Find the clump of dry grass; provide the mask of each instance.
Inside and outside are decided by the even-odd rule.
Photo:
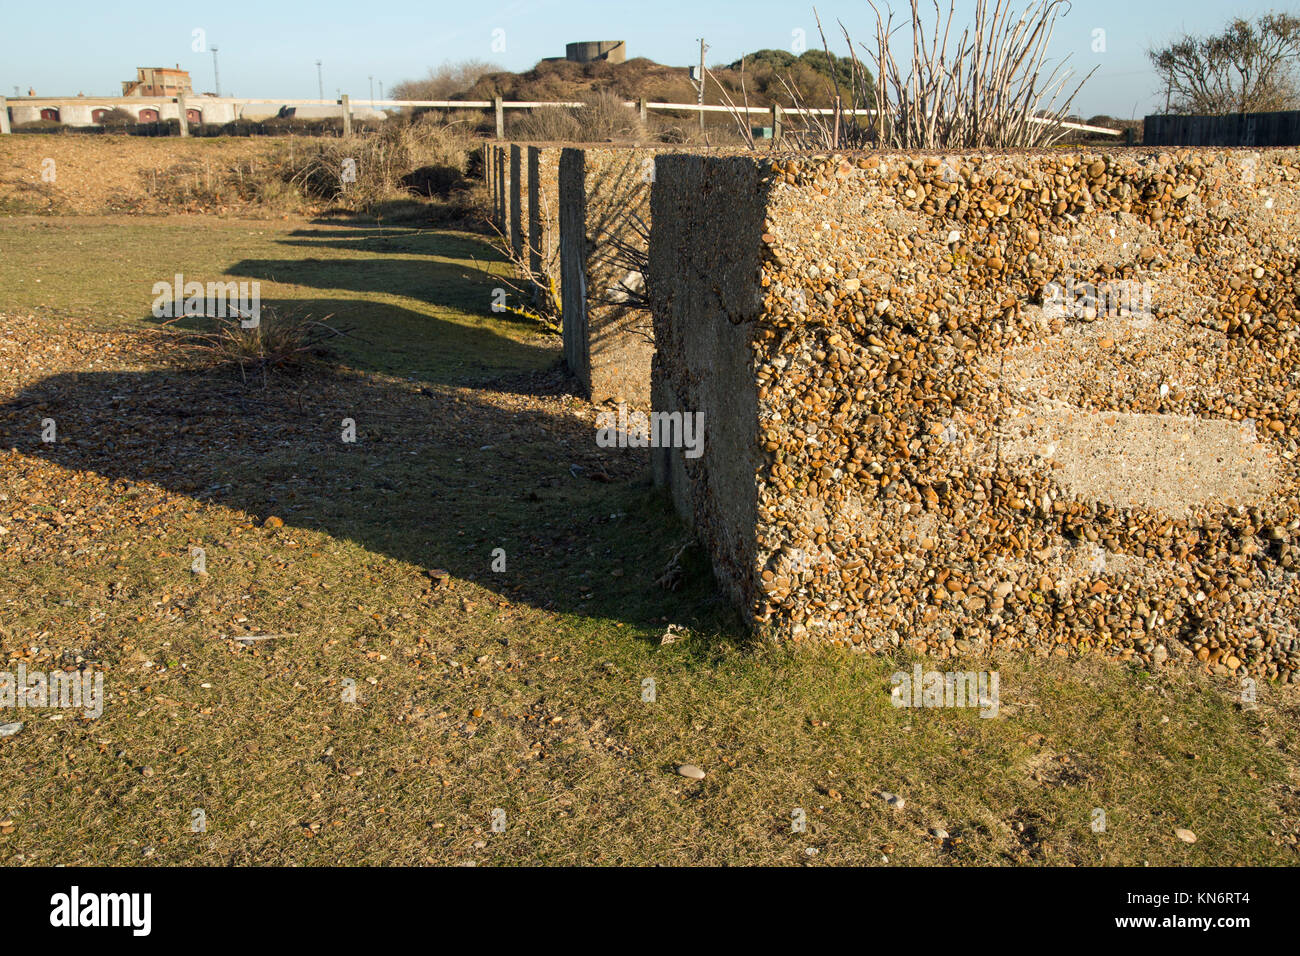
[[[626,105],[621,97],[610,91],[601,91],[585,95],[578,106],[545,107],[536,109],[512,123],[512,135],[519,139],[548,142],[636,142],[644,138],[646,132],[637,110]]]
[[[186,367],[212,371],[224,369],[238,370],[242,381],[260,378],[264,386],[272,374],[299,374],[331,355],[325,343],[335,337],[348,334],[348,330],[336,328],[328,323],[329,315],[317,320],[309,315],[284,314],[264,306],[257,317],[245,316],[208,317],[203,321],[210,323],[198,328],[176,328],[172,319],[163,328],[162,351]]]
[[[411,181],[445,183],[447,192],[463,183],[475,142],[473,129],[466,123],[444,121],[432,114],[425,114],[408,123],[393,122],[370,136],[327,140],[294,150],[281,173],[285,180],[308,196],[362,211],[368,211],[386,202],[411,195]]]

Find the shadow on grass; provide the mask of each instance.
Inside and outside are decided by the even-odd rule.
[[[498,331],[505,326],[527,329],[527,320],[495,315],[480,322],[464,322],[435,310],[423,312],[389,299],[322,297],[260,299],[265,317],[276,315],[289,319],[313,318],[337,329],[347,329],[349,334],[329,339],[328,346],[342,363],[361,371],[383,373],[426,384],[468,386],[491,384],[506,388],[521,373],[535,373],[554,364],[559,356],[559,344],[531,344]],[[149,313],[141,318],[142,324],[192,331],[211,329],[212,321],[203,317],[158,318]],[[303,268],[328,268],[332,263],[306,261]],[[277,273],[277,281],[296,281]]]
[[[651,487],[644,451],[597,448],[592,423],[567,403],[457,389],[375,384],[360,377],[322,373],[275,381],[269,389],[247,388],[228,373],[162,370],[139,373],[65,373],[42,380],[0,408],[0,427],[7,442],[24,454],[114,478],[148,482],[246,513],[258,525],[274,514],[290,528],[312,529],[417,566],[412,575],[438,567],[517,602],[591,618],[611,619],[654,631],[668,621],[740,636],[739,621],[717,592],[703,557],[694,553],[685,566],[681,591],[667,592],[656,581],[685,538],[669,503]],[[41,420],[57,421],[58,442],[41,442]],[[505,550],[507,571],[496,574],[491,565],[496,548]],[[356,442],[343,441],[344,419],[355,421]]]

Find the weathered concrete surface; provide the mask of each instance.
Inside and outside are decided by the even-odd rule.
[[[1277,490],[1279,466],[1277,448],[1260,441],[1252,424],[1168,414],[1136,414],[1085,411],[1068,405],[1008,409],[1003,434],[1002,454],[1010,460],[1036,461],[1052,469],[1054,479],[1069,494],[1119,506],[1156,509],[1185,520],[1197,506],[1260,506]]]
[[[562,148],[553,146],[527,146],[528,184],[528,224],[529,266],[534,282],[536,298],[553,297],[557,302],[562,300],[562,280],[560,260],[559,221],[559,165]]]
[[[656,484],[667,487],[680,514],[689,525],[710,529],[710,551],[718,579],[742,607],[752,598],[747,584],[759,562],[757,499],[757,476],[761,463],[755,413],[758,400],[752,360],[752,327],[763,304],[752,281],[762,263],[752,234],[762,226],[761,210],[755,203],[737,209],[725,193],[692,188],[708,180],[702,156],[682,156],[675,161],[684,167],[667,190],[653,190],[649,280],[657,290],[654,320],[657,348],[653,361],[652,407],[656,412],[705,412],[703,456],[690,460],[678,449],[653,448],[652,459]],[[739,191],[758,191],[759,169],[750,161],[736,159],[709,161],[713,175],[725,177]],[[726,229],[700,228],[704,223],[727,223]],[[708,261],[708,271],[693,267]]]
[[[525,225],[527,221],[527,186],[523,178],[525,168],[521,147],[516,144],[510,144],[509,152],[510,197],[509,195],[510,245],[515,263],[526,262],[525,249],[526,238]]]
[[[1026,647],[1045,653],[1094,649],[1151,663],[1182,652],[1222,672],[1291,679],[1300,665],[1300,416],[1297,237],[1300,214],[1300,156],[1295,151],[1158,153],[1129,150],[1103,154],[873,155],[723,159],[658,156],[649,262],[656,340],[654,406],[705,413],[705,457],[694,463],[675,450],[656,454],[656,472],[709,551],[718,576],[752,623],[786,639],[849,642],[876,649],[904,643],[935,654]],[[1072,281],[1097,287],[1136,282],[1150,303],[1144,314],[1049,311],[1047,289]]]
[[[563,331],[565,360],[593,402],[624,402],[646,408],[650,400],[650,363],[655,349],[650,312],[636,303],[636,294],[644,288],[644,275],[619,246],[629,247],[632,260],[645,260],[645,231],[649,223],[651,153],[637,149],[565,149],[560,158],[559,185]]]
[[[507,148],[500,146],[494,146],[494,160],[496,167],[496,200],[494,206],[494,217],[496,226],[500,231],[505,242],[510,244],[509,198],[510,182],[508,156]]]

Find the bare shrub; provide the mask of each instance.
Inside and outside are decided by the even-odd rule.
[[[501,66],[482,60],[468,59],[463,61],[446,63],[430,69],[424,79],[404,81],[392,87],[389,98],[405,100],[446,100],[473,87],[483,75],[501,72]]]
[[[874,138],[878,145],[893,148],[1023,148],[1050,145],[1064,134],[1060,124],[1087,76],[1060,100],[1071,75],[1063,61],[1047,71],[1046,53],[1057,19],[1070,9],[1069,0],[1034,0],[1017,16],[1008,0],[975,0],[974,23],[963,30],[950,50],[949,38],[954,32],[954,0],[944,16],[934,0],[934,25],[928,33],[919,0],[910,0],[910,23],[894,27],[892,9],[885,14],[869,0],[876,15],[875,59],[878,73],[873,96],[875,115]],[[891,48],[892,37],[910,27],[911,63],[901,70]]]
[[[1163,49],[1148,51],[1148,56],[1165,86],[1170,110],[1177,113],[1216,114],[1293,110],[1300,104],[1300,87],[1294,69],[1300,58],[1300,18],[1285,13],[1263,15],[1255,23],[1235,17],[1220,34],[1205,36],[1184,35]]]

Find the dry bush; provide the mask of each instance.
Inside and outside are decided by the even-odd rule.
[[[204,208],[233,205],[255,205],[279,212],[296,212],[304,209],[304,198],[301,192],[281,175],[285,160],[259,160],[248,159],[232,162],[189,160],[176,163],[168,167],[142,171],[144,190],[149,198],[163,205],[187,208]]]
[[[973,25],[955,34],[953,0],[944,16],[936,0],[932,0],[934,21],[928,32],[919,0],[911,0],[909,22],[894,28],[891,9],[884,14],[869,0],[876,15],[875,60],[878,75],[871,100],[876,111],[875,142],[883,147],[914,149],[957,148],[1025,148],[1052,145],[1064,132],[1059,125],[1086,78],[1061,100],[1071,74],[1061,62],[1049,70],[1045,56],[1057,19],[1070,10],[1069,0],[1034,0],[1017,16],[1008,0],[975,0]],[[891,49],[910,45],[912,53],[907,69],[901,69]],[[890,42],[899,31],[912,43]],[[948,47],[951,36],[956,34],[955,47]]]
[[[120,130],[134,126],[138,123],[136,116],[121,107],[113,107],[103,114],[98,124],[105,129]]]
[[[511,122],[513,138],[544,142],[637,142],[644,138],[646,132],[637,109],[627,105],[622,97],[609,90],[586,94],[579,99],[582,105],[573,107],[545,107],[534,109],[527,115]]]
[[[582,97],[583,105],[573,111],[585,142],[598,142],[610,140],[618,142],[636,141],[643,137],[645,132],[638,112],[635,108],[627,106],[623,98],[607,90]]]
[[[308,196],[366,212],[394,200],[410,197],[413,190],[435,178],[433,173],[417,176],[417,171],[436,168],[445,187],[440,192],[444,194],[461,185],[476,143],[472,131],[463,125],[443,123],[429,114],[409,123],[392,122],[370,136],[313,143],[311,147],[297,151],[285,170],[286,179]],[[355,181],[345,181],[345,169],[355,171]]]
[[[389,98],[403,100],[446,100],[473,87],[483,75],[501,72],[501,66],[486,61],[471,59],[458,62],[446,63],[431,69],[423,79],[400,82],[391,88]]]
[[[1261,15],[1255,22],[1236,17],[1219,34],[1200,36],[1186,34],[1161,50],[1148,50],[1148,56],[1165,86],[1170,110],[1175,113],[1220,115],[1231,113],[1286,111],[1300,107],[1300,84],[1295,69],[1300,60],[1300,18],[1287,13]]]
[[[750,138],[743,135],[739,123],[756,126],[768,124],[759,121],[763,118],[756,114],[745,121],[743,114],[736,113],[736,122],[729,120],[725,125],[710,116],[705,119],[707,124],[704,130],[699,129],[698,119],[651,115],[649,119],[649,137],[659,143],[695,147],[737,147],[751,145]]]
[[[326,342],[349,331],[328,325],[330,315],[318,320],[308,315],[285,315],[269,307],[262,307],[257,325],[245,328],[239,316],[203,318],[200,328],[175,328],[172,320],[159,332],[163,352],[184,367],[208,371],[237,370],[242,380],[260,379],[264,386],[272,374],[299,374],[330,356]]]
[[[516,118],[512,118],[511,129],[512,136],[517,139],[536,142],[580,142],[581,130],[572,110],[564,107],[541,107],[529,111],[526,115]]]

